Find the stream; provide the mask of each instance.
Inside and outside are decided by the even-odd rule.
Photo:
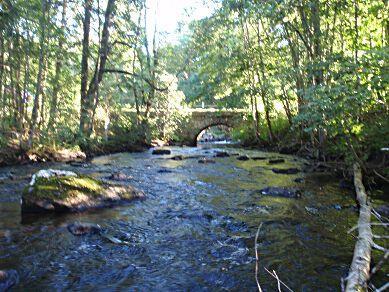
[[[346,232],[358,220],[352,191],[339,188],[339,180],[326,173],[275,174],[271,168],[303,168],[306,163],[303,159],[288,155],[235,148],[229,148],[227,152],[245,154],[251,157],[264,157],[268,159],[240,161],[236,156],[213,158],[217,148],[203,146],[198,148],[184,147],[170,147],[172,155],[152,155],[151,151],[140,153],[122,153],[97,157],[90,162],[78,165],[51,163],[0,168],[0,176],[12,172],[15,178],[3,180],[0,186],[0,269],[14,269],[19,273],[20,281],[12,291],[60,290],[171,291],[256,291],[254,241],[258,226],[263,223],[258,240],[260,273],[259,278],[264,291],[276,291],[278,282],[263,269],[274,270],[283,282],[296,291],[339,291],[341,277],[346,275],[351,261],[355,239]],[[132,177],[126,182],[144,191],[148,199],[109,209],[62,215],[31,215],[20,217],[20,194],[33,172],[48,168],[71,170],[101,178],[118,171]],[[113,236],[129,243],[125,245],[113,243],[98,235],[73,236],[65,226],[76,221],[96,223]],[[299,188],[301,195],[300,199],[261,194],[260,190],[267,187]],[[268,158],[284,158],[284,163],[269,165]],[[212,158],[216,163],[198,163],[199,156]],[[186,160],[171,160],[174,155],[182,155]]]

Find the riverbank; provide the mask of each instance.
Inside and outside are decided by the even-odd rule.
[[[3,145],[0,151],[0,167],[18,165],[22,165],[41,162],[80,162],[85,161],[97,156],[123,152],[139,152],[146,151],[150,146],[125,143],[124,144],[112,143],[106,143],[102,144],[94,144],[90,147],[82,150],[77,145],[71,148],[42,146],[32,149],[26,150],[14,144]]]

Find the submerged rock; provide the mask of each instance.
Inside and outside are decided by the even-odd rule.
[[[285,161],[285,159],[284,159],[280,158],[282,159],[269,159],[269,164],[273,164],[284,163]]]
[[[184,159],[185,158],[181,155],[178,155],[171,158],[173,160],[180,161]]]
[[[301,193],[299,190],[295,189],[290,189],[278,187],[268,187],[258,191],[263,195],[267,195],[280,197],[293,198],[299,198],[301,197]]]
[[[97,224],[88,223],[78,222],[74,222],[76,223],[69,224],[67,227],[68,231],[74,235],[77,236],[92,234],[100,234],[101,230],[101,227]]]
[[[8,270],[4,271],[0,270],[0,291],[8,291],[8,290],[19,282],[19,276],[16,270]]]
[[[294,179],[294,182],[299,183],[305,182],[304,181],[304,179],[302,178],[298,178]]]
[[[159,149],[154,149],[152,152],[153,155],[167,155],[171,154],[171,150],[167,149],[163,149],[161,148]]]
[[[266,157],[259,156],[255,156],[250,158],[253,160],[265,160],[268,158]]]
[[[121,181],[125,181],[131,179],[132,179],[132,177],[121,172],[117,172],[113,173],[107,178],[111,180]]]
[[[79,175],[73,172],[48,169],[50,170],[42,170],[34,174],[28,187],[25,188],[22,197],[22,212],[26,213],[47,212],[67,212],[82,211],[88,209],[108,207],[127,202],[137,198],[144,198],[144,194],[131,186],[108,182],[104,182],[88,176]]]
[[[74,167],[79,167],[86,168],[90,166],[88,163],[77,161],[71,161],[66,163]]]
[[[163,168],[161,169],[160,169],[156,172],[161,173],[172,173],[173,171],[167,168]]]
[[[215,157],[223,158],[226,157],[230,157],[230,154],[228,152],[224,151],[218,151],[215,153]]]
[[[297,174],[300,170],[296,168],[280,169],[274,168],[271,170],[275,173],[280,174]]]
[[[247,155],[241,155],[237,157],[237,160],[244,161],[246,161],[250,159]]]
[[[216,162],[215,160],[209,158],[205,158],[205,157],[200,159],[199,158],[198,163],[203,164],[208,164],[212,163],[212,164]]]

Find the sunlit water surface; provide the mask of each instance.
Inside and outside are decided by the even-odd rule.
[[[351,192],[338,188],[338,181],[329,175],[299,173],[295,175],[277,174],[272,172],[271,168],[303,167],[305,161],[292,156],[232,148],[228,152],[273,158],[282,157],[287,161],[279,165],[269,165],[267,160],[238,161],[235,156],[215,159],[215,164],[199,164],[196,156],[213,156],[216,150],[204,148],[188,148],[172,147],[172,156],[153,156],[150,151],[143,153],[123,153],[98,157],[86,166],[75,167],[65,164],[53,164],[22,166],[0,169],[1,174],[12,170],[18,178],[27,176],[42,168],[68,169],[101,177],[106,177],[113,172],[120,171],[133,177],[127,182],[146,192],[147,199],[115,208],[68,215],[40,215],[21,218],[19,203],[22,189],[28,182],[28,178],[5,181],[0,187],[0,269],[16,269],[20,276],[20,283],[15,287],[15,291],[38,290],[71,290],[202,291],[229,290],[256,291],[254,272],[255,266],[254,239],[258,226],[263,223],[259,235],[260,281],[265,291],[276,291],[276,281],[264,271],[264,267],[276,271],[279,277],[295,291],[333,291],[339,289],[340,277],[346,274],[350,263],[355,239],[346,232],[357,221]],[[111,235],[131,243],[128,245],[114,244],[97,235],[75,237],[67,231],[66,225],[75,221],[98,223]],[[259,190],[269,186],[301,188],[302,193],[301,199],[274,197],[261,195]],[[177,161],[170,159],[174,154],[192,158]],[[295,178],[303,178],[305,182],[295,183]]]

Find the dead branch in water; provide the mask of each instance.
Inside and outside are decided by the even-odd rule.
[[[281,284],[277,274],[276,274],[275,270],[273,270],[273,274],[275,275],[277,282],[278,291],[281,292],[282,292],[281,289]]]
[[[382,292],[388,289],[389,287],[389,282],[385,284],[381,287],[375,290],[375,292]]]
[[[263,292],[262,291],[259,280],[258,276],[259,266],[259,256],[258,252],[257,243],[259,235],[260,230],[263,224],[264,223],[261,223],[258,228],[256,233],[255,240],[255,252],[256,260],[255,273],[255,277],[258,289],[259,292]]]
[[[259,271],[259,262],[258,243],[258,239],[260,230],[263,224],[264,223],[261,223],[258,228],[255,237],[255,254],[256,260],[255,273],[255,277],[258,289],[259,292],[262,292],[262,288],[261,288],[258,275]],[[267,272],[273,277],[277,280],[278,291],[281,292],[281,284],[288,290],[291,292],[295,292],[292,289],[287,286],[284,282],[280,280],[278,276],[274,270],[271,273],[265,266],[264,268],[266,272]]]
[[[264,268],[266,271],[267,272],[273,277],[276,279],[277,279],[278,283],[281,283],[285,288],[291,292],[295,292],[293,290],[282,281],[279,279],[277,275],[273,274],[273,272],[270,272],[265,266]]]
[[[389,223],[368,223],[364,224],[360,224],[356,225],[348,230],[348,234],[349,234],[360,227],[371,226],[385,226],[383,227],[389,226]]]
[[[371,272],[369,277],[371,278],[373,275],[379,271],[385,262],[389,257],[389,252],[387,249],[384,255],[380,261],[371,269]]]
[[[346,291],[358,291],[367,289],[367,282],[370,277],[371,250],[373,241],[373,236],[371,228],[371,207],[368,201],[368,198],[362,180],[362,173],[360,165],[358,163],[354,163],[353,172],[354,170],[354,181],[357,197],[357,201],[360,207],[359,212],[358,227],[358,237],[355,245],[353,258],[347,279]]]

